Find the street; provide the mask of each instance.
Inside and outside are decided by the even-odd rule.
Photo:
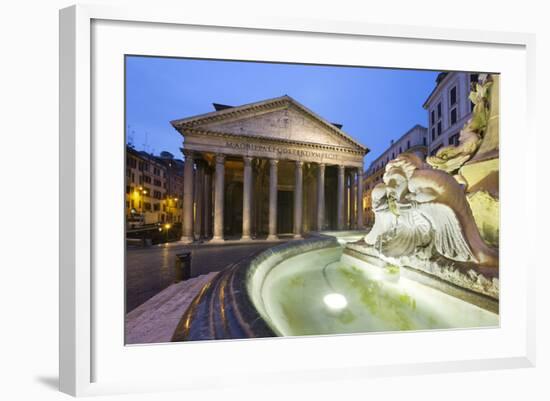
[[[269,242],[261,241],[256,243],[209,245],[184,245],[176,243],[161,244],[145,248],[127,247],[126,256],[126,314],[174,282],[175,276],[176,253],[191,252],[191,278],[199,275],[222,270],[226,266],[254,253],[259,252],[276,244]]]

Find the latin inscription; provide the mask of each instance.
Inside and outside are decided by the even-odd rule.
[[[301,149],[297,149],[282,147],[268,145],[264,145],[251,143],[244,143],[226,142],[225,146],[233,149],[257,151],[262,152],[277,153],[281,155],[288,154],[295,155],[301,157],[319,158],[334,159],[339,159],[339,155],[332,153],[325,153]]]

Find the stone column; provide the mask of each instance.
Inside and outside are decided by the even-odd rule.
[[[277,195],[278,173],[278,160],[274,159],[269,159],[270,167],[269,190],[269,233],[267,239],[270,240],[277,239]]]
[[[195,239],[199,239],[203,237],[202,226],[203,221],[204,199],[204,172],[205,168],[203,160],[196,160],[196,168],[194,188],[195,212],[194,227],[194,231]]]
[[[225,168],[224,164],[225,160],[225,155],[221,154],[216,154],[215,180],[214,203],[214,229],[212,241],[217,242],[223,242],[224,214],[224,188]]]
[[[209,238],[211,231],[211,213],[212,199],[211,176],[210,169],[208,166],[205,171],[204,178],[204,189],[203,198],[204,202],[203,225],[203,234],[205,238]]]
[[[363,212],[363,169],[362,167],[358,169],[357,186],[357,229],[364,229]]]
[[[184,193],[183,206],[184,210],[183,217],[183,234],[181,238],[181,242],[189,243],[193,242],[193,192],[194,170],[194,155],[192,151],[184,150],[185,159],[184,170]]]
[[[317,230],[322,231],[324,227],[325,207],[325,164],[321,163],[318,165],[317,178],[317,202],[318,206],[317,211]]]
[[[337,230],[344,230],[344,201],[345,179],[345,167],[342,165],[338,165],[338,169],[337,198]]]
[[[250,234],[251,220],[251,212],[252,206],[251,202],[252,188],[252,165],[251,167],[252,158],[247,156],[243,157],[244,162],[243,181],[243,205],[242,236],[241,240],[250,240],[251,238]]]
[[[295,161],[295,177],[294,200],[294,238],[298,239],[302,238],[302,218],[303,186],[303,161]]]
[[[355,179],[356,175],[355,173],[355,169],[352,169],[350,173],[350,228],[355,230],[356,226],[356,211],[357,199],[356,194]]]
[[[344,228],[347,229],[349,228],[349,202],[350,204],[349,196],[349,173],[350,172],[345,169],[344,178]]]

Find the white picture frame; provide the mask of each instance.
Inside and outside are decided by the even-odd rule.
[[[527,173],[527,151],[518,149],[512,131],[519,128],[534,142],[533,120],[534,100],[534,35],[517,33],[473,31],[390,25],[377,25],[346,21],[299,20],[288,18],[229,19],[202,15],[186,15],[184,11],[149,8],[114,8],[102,5],[77,5],[60,11],[60,390],[73,395],[88,395],[176,389],[183,390],[246,384],[229,372],[244,373],[258,383],[283,383],[295,380],[319,380],[383,376],[535,366],[534,315],[534,251],[519,256],[517,250],[503,248],[513,240],[525,249],[534,246],[518,235],[520,226],[534,233],[536,210],[528,206],[526,191],[510,191],[507,180],[534,187],[534,177]],[[492,331],[459,330],[432,334],[422,333],[341,336],[284,340],[274,339],[194,344],[169,349],[174,345],[153,345],[127,348],[121,342],[107,343],[105,337],[117,337],[123,326],[122,309],[106,317],[104,300],[118,304],[123,292],[116,262],[111,267],[114,280],[106,281],[106,274],[97,270],[109,256],[118,261],[124,244],[102,231],[103,207],[98,193],[108,193],[102,186],[98,149],[102,152],[101,159],[118,167],[122,152],[110,142],[94,137],[94,130],[101,126],[101,107],[92,101],[94,96],[103,96],[101,87],[94,86],[108,75],[102,63],[105,57],[95,57],[105,44],[105,35],[110,35],[113,54],[121,55],[120,40],[137,40],[141,30],[150,29],[139,45],[150,50],[164,37],[163,47],[153,55],[177,49],[177,41],[170,43],[172,32],[166,30],[190,27],[199,35],[219,30],[246,39],[261,33],[266,41],[281,39],[280,34],[298,40],[330,41],[336,38],[342,43],[383,40],[387,46],[405,42],[411,47],[430,44],[439,48],[445,58],[445,47],[453,47],[458,54],[466,48],[477,49],[477,55],[489,48],[509,59],[518,69],[502,75],[502,200],[502,258],[521,265],[521,271],[504,268],[502,278],[501,327]],[[141,360],[145,366],[183,353],[195,364],[184,380],[162,374],[162,369],[145,374],[146,380],[127,367]],[[459,344],[455,354],[445,352],[422,358],[411,349],[433,340],[436,354],[439,340],[457,344],[466,343],[473,336],[488,345],[465,352]],[[395,347],[397,355],[372,354],[370,361],[336,353],[343,346],[369,348],[366,343],[375,342],[378,349],[396,338],[402,339]],[[230,359],[239,366],[224,366],[214,372],[198,359],[202,355],[212,357],[221,352],[242,357]],[[287,368],[274,354],[269,363],[257,359],[257,354],[302,352],[312,359],[303,358]],[[101,250],[103,233],[120,250]],[[516,148],[514,167],[506,161],[507,149]],[[395,63],[383,62],[380,66],[397,66],[405,54],[395,54]],[[230,48],[218,57],[242,58]],[[452,69],[444,60],[438,65],[430,65],[434,69]],[[422,62],[410,58],[410,68],[422,68]],[[321,346],[326,352],[326,358],[315,358]],[[121,183],[115,179],[108,184],[114,188]],[[519,208],[522,212],[513,214],[507,208]],[[118,141],[124,141],[122,124]],[[516,98],[513,105],[507,103],[513,94]],[[126,39],[119,32],[132,32]],[[466,65],[455,64],[456,69],[465,69]],[[103,293],[100,301],[96,296],[99,289]],[[280,60],[274,52],[271,60]]]

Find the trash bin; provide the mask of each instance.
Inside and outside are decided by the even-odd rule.
[[[179,282],[191,278],[191,252],[183,252],[185,253],[176,254],[175,267],[175,282]]]

